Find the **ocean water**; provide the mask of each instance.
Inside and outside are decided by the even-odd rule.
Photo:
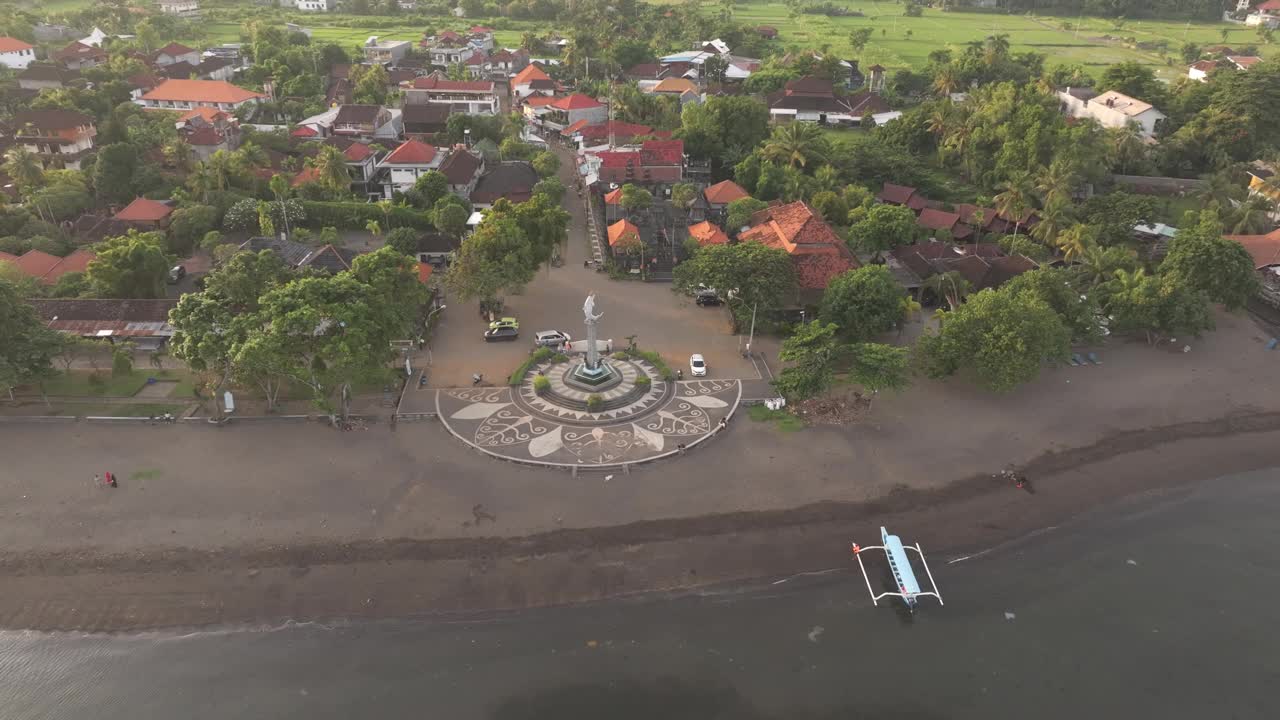
[[[928,603],[912,618],[890,604],[873,607],[857,567],[680,597],[659,597],[486,616],[113,636],[0,631],[0,718],[17,719],[272,718],[624,719],[987,718],[1280,718],[1280,624],[1272,602],[1280,587],[1280,470],[1224,478],[1131,501],[988,551],[961,555],[925,549],[946,605]],[[910,541],[911,528],[890,528]]]

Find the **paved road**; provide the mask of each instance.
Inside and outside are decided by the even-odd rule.
[[[957,564],[940,552],[931,556],[947,605],[929,607],[912,621],[889,607],[872,608],[860,578],[846,572],[688,598],[642,600],[469,619],[380,623],[338,627],[298,626],[272,631],[100,637],[0,633],[0,702],[11,720],[31,718],[262,717],[325,719],[357,716],[513,720],[560,718],[676,719],[935,718],[1275,718],[1279,712],[1271,598],[1280,587],[1274,516],[1280,509],[1280,472],[1269,471],[1206,484],[1143,504],[1133,504]]]

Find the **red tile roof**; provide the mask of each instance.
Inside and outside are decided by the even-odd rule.
[[[178,122],[185,122],[188,120],[199,117],[207,122],[212,123],[232,117],[229,113],[213,107],[205,106],[200,106],[186,112],[178,118]]]
[[[607,140],[611,134],[617,143],[629,144],[634,138],[653,134],[653,128],[645,125],[612,120],[607,122],[581,126],[578,132],[585,141],[592,141]],[[580,124],[587,121],[579,121]]]
[[[1225,237],[1242,245],[1249,253],[1253,259],[1256,268],[1260,268],[1280,264],[1280,229],[1264,235],[1229,235]]]
[[[464,63],[465,65],[474,66],[481,66],[487,61],[488,57],[482,52],[474,52]]]
[[[743,242],[756,242],[783,249],[792,257],[800,287],[807,289],[822,289],[837,275],[860,266],[842,239],[803,202],[795,202],[771,207],[756,214],[752,219],[758,223],[738,237]]]
[[[641,148],[641,156],[643,164],[650,166],[657,165],[683,165],[683,140],[650,140],[642,143]]]
[[[723,230],[714,224],[708,221],[689,226],[688,230],[690,237],[694,238],[700,245],[719,244],[727,244],[730,240]]]
[[[431,264],[423,262],[418,262],[418,276],[420,283],[425,284],[428,282],[432,274],[433,268]]]
[[[704,191],[704,195],[708,203],[720,205],[725,205],[736,200],[751,196],[743,188],[731,180],[726,180],[707,187]]]
[[[1243,69],[1248,69],[1258,63],[1262,62],[1262,58],[1257,56],[1227,56],[1227,59]]]
[[[539,96],[531,96],[524,101],[525,104],[531,107],[541,107],[555,103],[559,98],[537,95]]]
[[[290,183],[292,187],[298,187],[309,182],[313,182],[319,180],[319,173],[317,169],[313,167],[305,167],[294,176]]]
[[[575,122],[561,131],[561,135],[566,136],[570,136],[586,127],[588,124],[588,120],[583,119]]]
[[[492,93],[494,89],[494,83],[490,81],[457,81],[445,79],[435,75],[416,78],[411,86],[415,89],[424,90],[436,90],[456,92]]]
[[[1217,62],[1212,60],[1200,60],[1190,65],[1190,68],[1198,70],[1207,74],[1217,68]]]
[[[305,125],[299,127],[292,132],[290,136],[303,138],[312,137],[317,137],[320,133],[311,126]]]
[[[611,205],[620,203],[622,195],[622,188],[620,187],[604,195],[604,202]]]
[[[12,37],[5,36],[0,38],[0,53],[20,52],[21,51],[35,49],[32,45]]]
[[[637,240],[640,238],[639,229],[631,221],[625,220],[620,220],[609,226],[607,230],[608,244],[612,247],[625,238],[629,236],[634,236]]]
[[[560,110],[578,110],[595,108],[604,106],[600,102],[584,94],[576,93],[559,100],[550,107]]]
[[[123,221],[155,222],[166,218],[172,211],[171,207],[161,202],[139,197],[115,215],[113,219]]]
[[[371,156],[373,152],[369,146],[362,143],[354,142],[343,150],[344,156],[348,161],[357,163],[362,162]]]
[[[184,135],[184,139],[187,144],[194,146],[203,146],[207,147],[221,145],[226,141],[226,137],[214,127],[198,127],[189,131]]]
[[[911,198],[916,192],[915,188],[907,187],[885,182],[882,191],[876,196],[881,200],[887,203],[902,205],[906,205]]]
[[[996,211],[991,208],[984,208],[976,205],[963,203],[955,205],[955,209],[959,217],[961,222],[968,224],[974,224],[976,214],[980,211],[982,214],[982,220],[981,227],[986,228],[996,219],[997,215]]]
[[[1269,0],[1256,6],[1254,10],[1265,11],[1276,11],[1280,12],[1280,0]]]
[[[192,48],[188,47],[175,42],[172,42],[156,51],[155,56],[166,55],[173,57],[197,52]]]
[[[917,224],[923,227],[933,230],[940,230],[945,229],[951,231],[960,219],[958,214],[937,209],[931,208],[924,208],[921,212],[917,219]]]
[[[225,81],[212,80],[168,79],[141,97],[145,100],[235,104],[254,99],[265,98],[263,94],[240,88]]]
[[[54,268],[62,259],[38,250],[29,250],[11,263],[29,277],[41,278]]]
[[[530,64],[523,69],[511,79],[511,84],[513,88],[519,85],[531,83],[534,80],[543,80],[548,81],[551,79],[542,69],[538,64]]]
[[[44,284],[54,284],[62,276],[68,273],[85,271],[90,261],[96,258],[96,254],[86,249],[78,249],[64,258],[41,278]]]
[[[597,153],[597,157],[601,160],[601,166],[607,168],[612,168],[627,167],[628,165],[641,166],[641,154],[637,151],[606,151]]]
[[[427,165],[433,161],[436,155],[436,148],[416,140],[408,140],[400,145],[382,161],[384,164]]]

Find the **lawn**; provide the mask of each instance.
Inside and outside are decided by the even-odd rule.
[[[62,372],[45,382],[45,392],[51,396],[78,397],[132,397],[145,385],[148,378],[178,381],[170,396],[179,399],[192,398],[192,380],[189,372],[178,370],[163,370],[158,372],[150,368],[137,368],[127,375],[115,376],[107,369],[96,373],[100,382],[91,382],[90,377],[95,374],[92,370],[73,370],[69,373]],[[32,393],[36,390],[29,388]]]
[[[772,410],[762,404],[749,406],[748,415],[752,421],[773,423],[778,431],[785,432],[795,432],[804,428],[804,422],[793,414],[784,410]]]

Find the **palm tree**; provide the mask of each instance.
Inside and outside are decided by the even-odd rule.
[[[1107,159],[1107,164],[1112,171],[1124,174],[1131,174],[1140,169],[1147,157],[1147,148],[1140,135],[1140,127],[1135,123],[1131,123],[1124,127],[1108,128],[1104,130],[1106,141],[1105,145],[1109,151]]]
[[[827,164],[820,167],[814,172],[814,179],[818,190],[823,191],[836,191],[839,185],[839,179],[838,172],[831,165]]]
[[[1276,204],[1266,197],[1261,195],[1253,195],[1236,207],[1227,217],[1226,224],[1231,233],[1241,235],[1262,234],[1268,231],[1273,225],[1271,217],[1276,211]]]
[[[197,164],[188,175],[187,183],[193,192],[200,196],[203,204],[208,204],[210,193],[216,190],[216,179],[208,163],[202,162]]]
[[[933,275],[924,280],[921,286],[922,290],[929,290],[937,297],[945,300],[950,310],[955,311],[965,297],[971,293],[973,285],[957,271],[949,271]]]
[[[1041,167],[1036,179],[1036,190],[1039,191],[1043,208],[1058,204],[1066,206],[1072,198],[1074,189],[1079,179],[1074,167],[1071,163],[1062,159],[1055,159],[1048,168]]]
[[[763,147],[762,155],[766,160],[801,168],[820,155],[825,143],[821,130],[814,124],[802,122],[792,122],[775,128],[771,136]]]
[[[335,194],[342,194],[349,192],[351,183],[350,174],[344,155],[335,145],[323,145],[319,153],[308,161],[309,166],[315,171],[317,183],[327,188]]]
[[[957,74],[953,67],[949,65],[945,65],[938,69],[933,82],[933,87],[939,96],[947,97],[956,92],[959,85],[959,79]]]
[[[1232,201],[1238,198],[1241,193],[1241,189],[1233,180],[1230,171],[1224,170],[1211,174],[1197,192],[1196,197],[1206,206],[1215,205],[1223,209],[1228,209],[1233,206]]]
[[[988,66],[994,65],[997,60],[1008,55],[1010,47],[1009,35],[1002,33],[988,36],[983,43],[983,57],[984,61]]]
[[[5,154],[3,169],[14,181],[24,194],[28,194],[33,190],[43,184],[44,176],[44,169],[38,157],[21,145],[17,145],[8,150]]]
[[[1039,241],[1050,246],[1055,245],[1055,241],[1066,226],[1072,219],[1072,208],[1064,202],[1056,201],[1047,204],[1045,208],[1039,213],[1039,221],[1031,231],[1030,234]]]
[[[532,53],[541,51],[542,44],[536,34],[527,30],[521,35],[520,48],[528,52]]]
[[[966,179],[974,180],[973,160],[969,152],[972,133],[970,127],[966,124],[959,124],[954,126],[944,141],[944,146],[960,157],[964,166]]]
[[[1134,266],[1134,257],[1132,252],[1120,247],[1107,248],[1096,244],[1090,244],[1079,256],[1074,271],[1079,287],[1083,290],[1087,291],[1102,285],[1112,278],[1116,270],[1126,270]]]
[[[1015,234],[1019,233],[1021,224],[1030,208],[1030,193],[1029,189],[1030,181],[1027,173],[1020,173],[996,186],[1003,191],[993,198],[998,213],[1005,219],[1015,219]]]
[[[369,220],[366,224],[366,229],[375,239],[381,235],[382,231],[381,224],[376,220]],[[366,239],[366,248],[370,242]]]
[[[1064,260],[1071,261],[1083,255],[1089,248],[1095,244],[1093,230],[1086,224],[1077,224],[1061,232],[1056,239],[1056,246],[1062,252]]]
[[[280,205],[280,209],[284,224],[286,237],[291,236],[291,233],[285,201],[288,195],[290,188],[289,180],[283,175],[277,174],[271,177],[268,184],[271,191],[275,196]]]

